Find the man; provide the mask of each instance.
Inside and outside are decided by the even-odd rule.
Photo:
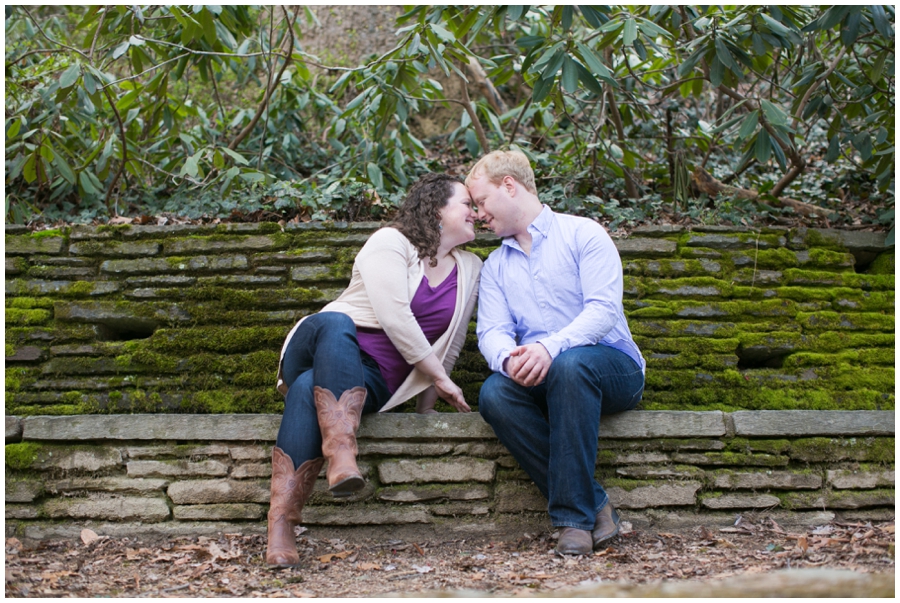
[[[594,478],[600,416],[635,408],[643,392],[645,362],[630,333],[622,306],[623,282],[621,259],[605,228],[590,219],[555,213],[539,201],[530,164],[523,152],[498,150],[481,158],[465,179],[481,220],[503,239],[500,247],[491,253],[482,269],[476,326],[480,349],[494,373],[484,382],[479,397],[479,411],[547,499],[552,524],[560,529],[557,552],[561,554],[586,554],[618,533],[618,517],[601,485]]]

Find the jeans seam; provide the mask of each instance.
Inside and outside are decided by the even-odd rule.
[[[590,532],[593,530],[593,526],[586,528],[571,523],[565,522],[560,523],[553,526],[559,528],[563,528],[567,527]]]

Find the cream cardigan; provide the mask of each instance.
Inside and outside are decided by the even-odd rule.
[[[449,375],[464,344],[469,322],[474,311],[482,262],[475,254],[455,249],[450,252],[457,264],[457,298],[450,325],[433,346],[429,344],[411,311],[410,303],[418,288],[424,275],[424,261],[419,259],[417,250],[403,234],[394,228],[386,227],[375,232],[368,240],[358,254],[353,265],[350,284],[336,300],[323,307],[321,311],[341,312],[348,315],[358,327],[383,329],[408,364],[413,365],[434,352]],[[383,412],[399,405],[433,385],[431,379],[415,368],[379,412]],[[282,348],[277,377],[277,389],[285,396],[288,389],[282,378],[282,362],[286,348],[297,328],[302,322],[302,318],[288,334]]]

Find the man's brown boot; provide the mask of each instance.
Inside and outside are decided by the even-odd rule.
[[[271,566],[286,567],[299,565],[299,557],[296,546],[294,526],[300,523],[302,508],[312,493],[315,481],[324,462],[322,457],[306,461],[295,471],[292,459],[278,447],[274,447],[272,455],[272,472],[270,493],[270,507],[267,518],[268,524],[266,563]]]
[[[595,549],[607,541],[611,539],[618,533],[619,523],[619,517],[610,501],[606,505],[596,516],[594,529],[592,531],[593,546]]]
[[[563,527],[560,531],[556,549],[557,553],[561,555],[586,555],[592,553],[592,543],[591,532],[571,527]]]
[[[363,488],[366,484],[357,467],[356,456],[358,451],[356,437],[367,392],[364,387],[356,387],[344,392],[338,401],[330,390],[314,386],[314,397],[322,439],[322,453],[328,461],[327,474],[329,489],[335,497],[349,496]]]

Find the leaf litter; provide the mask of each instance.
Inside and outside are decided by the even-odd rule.
[[[785,569],[822,568],[894,574],[894,523],[833,523],[798,532],[787,531],[770,518],[753,523],[740,517],[734,526],[719,528],[698,527],[676,531],[633,530],[623,521],[621,533],[605,548],[583,557],[560,557],[554,553],[556,533],[525,534],[517,540],[499,541],[476,539],[412,542],[314,538],[306,530],[297,539],[302,562],[297,568],[271,569],[264,564],[265,537],[261,535],[225,534],[215,539],[206,536],[151,540],[105,537],[85,528],[80,539],[27,542],[12,537],[6,540],[6,597],[14,597],[359,597],[397,593],[474,591],[510,597],[606,583],[640,584],[692,580],[707,581]]]

